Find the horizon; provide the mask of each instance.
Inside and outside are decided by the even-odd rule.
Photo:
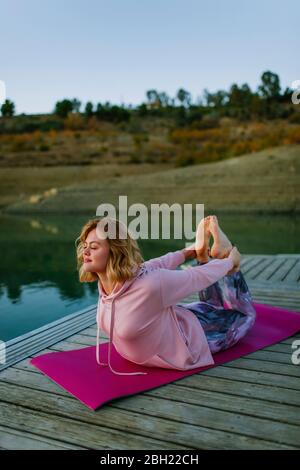
[[[268,70],[279,75],[282,92],[300,77],[299,67],[296,60],[299,44],[297,18],[300,11],[298,2],[290,0],[284,3],[278,0],[252,1],[250,5],[242,5],[236,0],[229,0],[225,3],[220,0],[213,0],[209,5],[195,0],[189,0],[183,4],[180,0],[167,0],[163,3],[153,0],[150,8],[148,3],[141,4],[136,0],[112,0],[108,6],[104,1],[90,0],[88,6],[81,0],[66,0],[63,5],[56,0],[43,6],[36,0],[16,0],[13,4],[6,0],[2,2],[3,19],[13,18],[13,28],[10,21],[3,21],[0,34],[2,44],[0,78],[6,84],[6,97],[16,104],[16,114],[51,114],[57,101],[76,98],[84,105],[89,101],[134,107],[146,101],[146,91],[152,89],[167,93],[172,99],[180,87],[190,92],[193,104],[201,98],[205,89],[212,93],[218,90],[228,90],[233,83],[240,85],[247,83],[253,92],[257,89],[262,73]]]

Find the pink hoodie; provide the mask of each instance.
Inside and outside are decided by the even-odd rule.
[[[118,291],[113,290],[108,296],[103,289],[99,279],[98,285],[99,295],[96,320],[98,325],[96,355],[97,362],[101,365],[108,365],[113,373],[121,375],[131,375],[148,374],[144,372],[127,373],[115,371],[111,365],[111,343],[113,343],[118,353],[126,359],[139,365],[184,370],[215,364],[203,329],[200,322],[193,312],[175,304],[184,298],[209,286],[226,275],[233,266],[232,260],[227,258],[211,260],[209,263],[180,270],[175,268],[185,261],[184,251],[178,250],[144,262],[136,271],[134,278],[126,281]],[[109,336],[108,364],[100,362],[99,354],[100,350],[99,343],[100,328]]]

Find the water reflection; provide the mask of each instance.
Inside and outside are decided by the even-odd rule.
[[[88,306],[97,302],[98,292],[96,283],[79,283],[76,262],[74,241],[83,225],[90,217],[86,215],[79,216],[50,216],[44,217],[0,216],[0,245],[1,253],[0,276],[0,339],[5,341]],[[243,253],[299,253],[299,219],[295,217],[279,216],[233,216],[219,215],[221,226]],[[138,240],[145,260],[185,246],[183,240]]]

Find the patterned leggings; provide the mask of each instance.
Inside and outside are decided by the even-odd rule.
[[[207,288],[199,292],[199,302],[194,302],[186,304],[182,303],[177,304],[193,312],[199,320],[204,330],[211,352],[214,353],[229,348],[239,341],[251,328],[255,322],[256,314],[253,304],[253,300],[243,275],[240,270],[224,277]]]

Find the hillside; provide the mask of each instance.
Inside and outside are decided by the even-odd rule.
[[[119,167],[112,165],[87,167],[58,167],[25,169],[0,169],[1,181],[6,181],[7,191],[1,190],[1,199],[2,211],[10,213],[87,213],[94,214],[98,205],[104,202],[118,206],[118,195],[128,195],[128,204],[143,203],[149,206],[152,203],[205,203],[205,211],[294,213],[300,210],[299,183],[300,157],[300,145],[278,147],[212,163],[203,164],[180,168],[169,168],[143,164]],[[18,177],[28,192],[13,200],[12,194],[8,197],[8,188],[16,187]],[[27,183],[33,176],[39,191],[29,192],[31,186]],[[126,168],[126,174],[122,173]]]

